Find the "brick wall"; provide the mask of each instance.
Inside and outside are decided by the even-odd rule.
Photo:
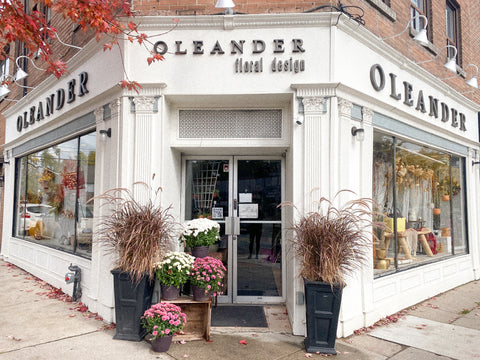
[[[379,9],[384,5],[381,0],[342,0],[341,5],[350,6],[345,9],[354,16],[361,15],[366,27],[375,34],[382,38],[397,34],[404,30],[410,18],[410,1],[390,1],[391,5],[388,10],[395,15],[395,19]],[[412,41],[408,31],[398,37],[386,40],[388,44],[415,62],[433,59],[437,53],[446,43],[445,1],[430,0],[432,4],[432,9],[429,18],[432,46],[430,50]],[[148,15],[162,15],[177,16],[200,15],[223,13],[223,9],[215,8],[216,0],[131,0],[134,11],[137,16]],[[468,0],[457,0],[461,13],[461,34],[462,48],[459,52],[459,59],[464,68],[469,64],[480,64],[480,42],[475,40],[479,38],[480,26],[480,2]],[[323,6],[339,6],[340,2],[336,0],[310,1],[286,0],[234,0],[235,6],[234,10],[238,13],[254,14],[267,13],[298,13],[308,11]],[[52,18],[52,26],[56,28],[61,39],[67,43],[83,47],[92,36],[80,30],[75,31],[71,23],[57,15]],[[436,61],[432,61],[421,65],[437,77],[444,79],[453,75],[441,66],[446,60],[446,51],[442,50]],[[50,39],[54,50],[60,60],[66,61],[77,52],[74,49],[64,46],[54,39]],[[26,81],[26,85],[33,86],[44,80],[47,76],[44,72],[38,71],[28,64],[27,71],[30,75]],[[464,78],[458,77],[444,81],[462,93],[471,90],[464,82]],[[10,98],[20,95],[24,90],[12,85]],[[480,103],[480,91],[464,94]],[[471,77],[474,73],[474,67],[468,67],[466,77]],[[45,66],[40,59],[35,63],[40,67]],[[9,105],[4,102],[0,103],[0,114],[3,107]],[[316,11],[329,11],[328,7]]]

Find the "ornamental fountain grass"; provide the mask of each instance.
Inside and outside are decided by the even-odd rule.
[[[291,240],[297,256],[300,262],[300,276],[304,279],[307,329],[307,336],[305,340],[305,345],[307,352],[316,353],[336,354],[335,345],[337,326],[343,288],[346,284],[346,276],[360,270],[362,266],[370,261],[373,243],[371,225],[382,227],[385,225],[373,223],[372,200],[363,198],[346,202],[342,207],[336,208],[331,201],[323,196],[316,204],[318,209],[301,216],[292,228],[294,236]],[[352,191],[344,190],[337,193],[334,200],[342,193]],[[290,202],[282,205],[294,206]]]
[[[140,341],[144,337],[145,333],[140,324],[140,318],[146,309],[150,306],[153,290],[153,281],[155,273],[155,265],[170,244],[173,237],[177,232],[177,224],[170,212],[170,207],[163,208],[157,203],[158,195],[161,190],[152,191],[151,187],[144,183],[135,183],[134,186],[144,186],[148,191],[148,200],[142,202],[134,197],[133,190],[122,188],[112,189],[97,197],[102,202],[102,206],[107,206],[111,210],[111,214],[101,219],[97,234],[97,241],[115,254],[114,268],[112,272],[114,279],[116,329],[115,339]]]

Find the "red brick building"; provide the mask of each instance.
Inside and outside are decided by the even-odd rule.
[[[141,0],[132,2],[139,28],[153,40],[146,48],[125,41],[119,50],[106,51],[89,36],[55,15],[50,19],[63,42],[83,49],[79,50],[51,39],[55,52],[68,63],[70,73],[57,80],[34,68],[31,61],[21,58],[18,65],[30,75],[0,101],[4,139],[5,197],[1,254],[7,259],[70,293],[61,273],[73,262],[84,271],[82,301],[109,321],[114,319],[110,259],[92,240],[101,209],[87,200],[108,189],[143,181],[163,187],[162,203],[171,206],[180,223],[201,216],[210,216],[221,224],[222,240],[213,251],[220,254],[229,272],[226,293],[218,298],[220,303],[286,303],[294,334],[305,334],[303,281],[298,278],[298,261],[289,250],[289,228],[298,215],[275,207],[282,201],[293,201],[301,214],[313,210],[311,191],[316,190],[313,200],[324,196],[332,199],[338,190],[347,189],[376,201],[390,230],[376,234],[370,264],[348,278],[337,335],[346,336],[382,317],[480,276],[480,263],[478,195],[480,191],[479,164],[479,129],[480,93],[475,82],[480,62],[480,3],[448,0],[377,1],[264,1],[236,0],[233,11],[215,7],[216,1]],[[11,61],[1,67],[4,74],[14,74],[21,47],[11,43]],[[138,93],[117,86],[126,77],[143,85]],[[164,54],[165,60],[148,66],[146,59],[153,52]],[[228,226],[234,218],[240,222],[233,230]],[[425,42],[416,41],[426,31]],[[55,216],[37,215],[44,210]],[[32,60],[41,69],[41,60]]]

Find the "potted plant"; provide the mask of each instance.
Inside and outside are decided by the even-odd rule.
[[[155,197],[150,196],[145,202],[140,202],[133,196],[133,192],[127,189],[121,188],[110,190],[95,198],[102,200],[102,206],[108,205],[112,210],[111,214],[100,220],[97,236],[97,241],[115,254],[114,268],[112,272],[114,279],[116,329],[115,339],[140,341],[144,337],[145,333],[140,324],[140,318],[146,309],[150,306],[153,290],[153,281],[155,274],[155,265],[161,257],[176,232],[176,224],[173,217],[169,212],[170,208],[163,209],[155,200],[160,189],[155,192]],[[134,185],[143,185],[151,191],[150,187],[144,183],[137,183]]]
[[[192,285],[193,296],[195,301],[204,301],[211,297],[222,293],[223,287],[223,280],[226,273],[226,269],[222,262],[214,257],[195,258],[191,274],[190,281]]]
[[[151,337],[152,350],[155,352],[164,352],[169,350],[172,341],[173,335],[180,330],[182,330],[187,321],[185,313],[182,313],[181,309],[179,306],[169,303],[158,303],[153,305],[147,310],[144,313],[141,319],[142,325]]]
[[[183,232],[182,233],[182,237],[184,244],[190,248],[194,257],[204,257],[208,255],[209,246],[215,244],[219,239],[219,233],[220,225],[216,222],[207,218],[199,218],[197,219],[191,220],[185,223]]]
[[[165,256],[161,262],[156,265],[156,277],[159,281],[161,286],[161,295],[163,299],[169,301],[174,300],[179,297],[181,287],[189,278],[195,258],[187,253],[170,251]]]
[[[294,235],[292,242],[300,263],[300,276],[304,279],[307,335],[304,343],[308,353],[317,353],[336,354],[335,345],[337,326],[343,288],[346,283],[346,276],[352,273],[368,262],[372,247],[372,231],[364,229],[372,224],[372,218],[373,214],[371,210],[372,201],[368,199],[359,199],[350,201],[341,207],[337,209],[330,200],[323,197],[318,201],[318,210],[302,215],[292,228]],[[337,196],[344,191],[338,192]]]

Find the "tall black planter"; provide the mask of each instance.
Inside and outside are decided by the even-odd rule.
[[[114,339],[137,341],[142,340],[146,333],[141,324],[140,318],[151,305],[154,283],[148,280],[148,276],[144,276],[138,284],[132,281],[128,273],[117,270],[111,270],[114,278],[115,311],[116,321],[116,332]]]
[[[330,283],[305,281],[305,297],[306,311],[307,333],[304,343],[307,352],[312,353],[336,354],[335,347],[336,335],[343,287],[333,286]]]

